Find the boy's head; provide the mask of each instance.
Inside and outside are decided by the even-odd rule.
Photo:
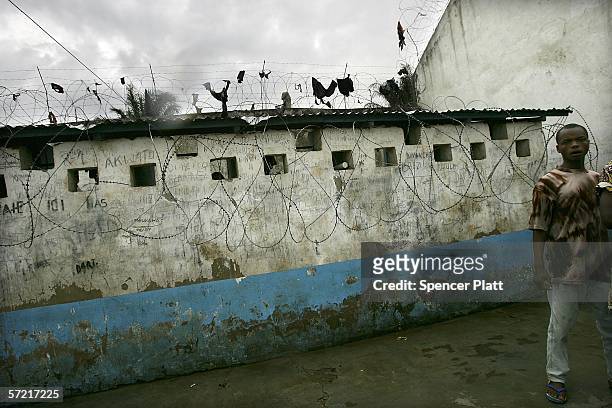
[[[589,144],[588,133],[583,126],[576,124],[568,124],[559,129],[556,134],[557,150],[562,156],[564,160],[568,160],[573,161],[583,159],[589,151]]]

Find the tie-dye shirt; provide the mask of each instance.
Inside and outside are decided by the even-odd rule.
[[[573,283],[582,283],[589,279],[605,280],[601,268],[601,247],[598,243],[602,241],[600,225],[600,217],[595,190],[599,180],[599,174],[593,171],[570,169],[558,167],[542,177],[536,184],[533,191],[532,211],[528,227],[533,230],[541,230],[545,232],[544,263],[554,282]]]
[[[612,193],[612,160],[602,169],[600,176],[600,182],[598,185],[599,192],[600,194],[605,190]]]

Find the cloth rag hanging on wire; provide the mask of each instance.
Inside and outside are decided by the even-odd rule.
[[[56,92],[59,93],[64,93],[64,91],[63,87],[55,83],[50,83],[51,88]]]
[[[345,78],[341,79],[337,79],[338,89],[340,93],[346,97],[348,97],[350,93],[350,92],[354,92],[354,87],[352,79],[350,79],[350,74]]]
[[[399,44],[400,50],[403,50],[403,47],[406,45],[405,40],[404,31],[405,31],[400,22],[398,21],[397,27],[397,31],[399,40]]]
[[[94,90],[91,92],[95,95],[101,105],[102,102],[100,96],[98,94],[97,90]]]
[[[214,98],[222,103],[222,116],[225,117],[227,116],[227,106],[228,96],[227,91],[231,82],[228,80],[224,80],[225,84],[224,88],[219,92],[213,90],[208,82],[203,85],[211,94]]]
[[[325,97],[331,97],[335,91],[337,85],[336,81],[332,80],[328,88],[325,88],[316,78],[312,77],[312,82],[313,94],[320,102],[329,106],[329,102],[327,103],[322,99]],[[316,104],[316,99],[315,102]]]
[[[224,80],[226,83],[225,87],[219,92],[214,91],[211,87],[209,90],[212,96],[219,101],[223,102],[227,102],[228,98],[227,91],[231,82],[228,80]]]

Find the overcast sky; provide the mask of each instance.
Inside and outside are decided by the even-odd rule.
[[[150,1],[91,1],[57,0],[51,1],[13,0],[16,4],[120,93],[124,92],[118,80],[123,76],[140,88],[152,86],[148,65],[152,65],[158,88],[170,91],[185,99],[195,92],[205,95],[201,83],[210,82],[217,88],[223,78],[235,81],[238,69],[246,69],[248,89],[234,89],[234,94],[242,93],[238,99],[246,103],[256,100],[260,89],[258,72],[266,59],[266,70],[272,70],[265,92],[272,102],[286,89],[299,94],[294,84],[302,82],[306,88],[310,73],[325,80],[343,76],[345,62],[349,64],[348,70],[364,89],[372,82],[393,76],[402,62],[416,63],[416,48],[421,53],[446,5],[446,0],[430,1],[425,0],[383,1],[362,0],[260,1],[235,0],[219,1],[202,0]],[[85,95],[86,87],[94,88],[95,77],[6,0],[0,0],[0,86],[5,87],[4,97],[21,89],[41,90],[41,84],[36,67],[40,67],[46,81],[64,84],[73,101],[80,95]],[[398,19],[409,30],[416,42],[399,51],[396,28]],[[100,94],[114,95],[103,85],[98,87]]]

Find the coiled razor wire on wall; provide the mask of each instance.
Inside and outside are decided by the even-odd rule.
[[[351,189],[354,184],[353,173],[360,168],[358,164],[342,173],[342,189],[332,196],[312,173],[304,152],[295,151],[288,164],[292,178],[288,188],[282,188],[275,175],[270,176],[268,188],[255,206],[246,206],[245,201],[263,169],[264,152],[256,136],[253,143],[237,139],[237,135],[227,135],[222,139],[204,136],[196,137],[198,145],[206,151],[214,151],[210,146],[224,144],[223,153],[232,145],[246,145],[260,156],[260,166],[245,190],[235,196],[229,192],[225,181],[216,182],[213,189],[195,200],[181,200],[167,183],[172,161],[176,159],[175,147],[185,135],[166,140],[166,151],[161,153],[149,132],[150,139],[160,171],[161,189],[151,204],[133,219],[124,219],[101,208],[115,226],[97,233],[104,234],[121,232],[146,240],[182,239],[191,245],[199,245],[223,237],[230,252],[247,243],[259,248],[271,248],[288,237],[294,242],[306,241],[317,245],[330,239],[338,227],[356,231],[365,231],[382,224],[396,223],[411,213],[416,205],[431,216],[449,211],[467,199],[477,201],[494,199],[509,205],[522,205],[527,201],[511,201],[504,197],[515,178],[533,187],[533,174],[526,174],[512,158],[510,147],[503,148],[473,124],[461,122],[441,115],[456,124],[451,134],[451,127],[430,125],[422,126],[423,144],[430,145],[431,132],[435,131],[447,136],[459,149],[468,164],[468,180],[461,189],[447,180],[434,165],[434,156],[430,155],[426,184],[447,192],[454,199],[450,204],[437,207],[417,186],[424,184],[403,154],[404,143],[397,157],[399,178],[388,192],[387,201],[397,198],[407,203],[402,212],[393,217],[386,217],[382,212],[369,214],[367,223],[355,226],[343,215],[342,206],[352,208]],[[234,84],[230,109],[267,108],[281,103],[268,95],[280,95],[281,91],[291,92],[294,106],[316,107],[309,83],[312,74],[277,71],[272,62],[268,66],[276,74],[262,79],[256,71],[244,76],[243,84]],[[28,170],[25,180],[18,178],[23,190],[29,223],[27,237],[11,242],[0,242],[0,246],[7,247],[22,245],[31,246],[36,239],[56,230],[62,230],[76,234],[92,234],[81,226],[71,224],[73,217],[58,221],[42,208],[43,198],[50,183],[57,177],[64,177],[68,158],[85,134],[83,130],[81,136],[74,141],[61,161],[48,171],[33,170],[47,175],[46,181],[39,186],[31,186],[32,170]],[[74,81],[63,84],[64,94],[49,93],[49,108],[55,111],[59,121],[90,120],[97,118],[110,118],[110,107],[125,103],[113,92],[98,88],[95,82]],[[45,91],[39,88],[32,89],[0,87],[1,124],[34,125],[48,123]],[[201,78],[197,81],[189,78],[173,79],[169,75],[177,75],[178,71],[163,71],[155,74],[156,88],[183,96],[185,111],[208,108],[218,112],[220,104],[203,91],[197,107],[193,105],[193,85],[201,82],[224,78],[228,71],[214,71],[217,77],[212,77],[212,72],[194,71]],[[154,236],[145,234],[132,226],[154,208],[159,200],[172,198],[185,221],[175,233]],[[272,196],[280,200],[284,212],[279,235],[267,243],[258,242],[250,235],[248,226],[253,214],[264,207],[267,198]],[[337,95],[331,99],[333,106],[379,106],[383,103],[372,90],[377,78],[388,72],[351,74],[356,91],[347,98]],[[464,130],[478,133],[501,153],[490,174],[483,174],[465,145]],[[304,214],[306,204],[295,198],[297,168],[309,175],[325,202],[319,213],[307,218]],[[209,238],[187,239],[188,232],[204,207],[217,207],[225,226]],[[367,137],[364,130],[353,125],[349,131],[356,137],[352,150],[365,160],[375,160],[364,144],[386,147]],[[556,123],[543,125],[540,137],[546,147],[567,118],[561,117]],[[87,200],[97,197],[98,189],[105,184],[127,184],[120,181],[100,178],[99,185],[94,185],[73,215],[87,207]],[[499,165],[502,161],[509,163],[512,174],[510,183],[498,185],[496,172],[509,167]],[[146,87],[151,79],[151,73],[140,72],[129,76],[130,82]],[[547,149],[536,159],[539,173],[547,169],[549,161]],[[6,148],[10,137],[0,149],[0,161],[17,160]],[[315,74],[321,80],[339,78],[343,72],[339,71]],[[240,237],[233,236],[230,243],[230,225],[240,225]],[[321,141],[329,147],[328,132],[333,126],[322,129]],[[512,142],[536,128],[528,127],[512,137]],[[61,82],[62,78],[47,74],[45,69],[46,81]],[[408,113],[409,119],[419,125],[425,125]],[[591,161],[596,160],[597,144],[592,137],[596,156],[589,156]],[[333,214],[331,222],[324,220],[327,213]],[[60,132],[46,142],[52,144]],[[312,232],[315,226],[320,233],[314,236]],[[299,231],[295,227],[294,219],[298,219]],[[469,109],[472,103],[466,104],[453,96]],[[188,207],[193,205],[197,208],[192,213]],[[287,135],[296,135],[287,127]]]
[[[267,61],[264,68],[268,76],[260,77],[261,63],[228,64],[225,68],[216,64],[212,67],[197,65],[160,66],[152,76],[150,67],[125,67],[120,71],[113,67],[94,69],[110,73],[101,77],[111,88],[104,86],[96,79],[71,80],[82,69],[40,69],[41,75],[35,70],[0,71],[0,125],[35,125],[49,123],[49,110],[56,117],[58,122],[73,122],[117,118],[110,108],[125,109],[127,88],[132,85],[138,90],[151,89],[172,94],[176,99],[182,113],[212,112],[220,110],[220,105],[203,86],[209,82],[214,90],[221,90],[225,80],[232,81],[228,90],[228,110],[269,109],[282,104],[281,96],[284,91],[290,93],[292,107],[320,107],[313,96],[311,77],[315,77],[327,85],[333,80],[350,76],[355,89],[348,98],[336,92],[329,100],[333,108],[347,108],[384,106],[384,101],[376,91],[378,84],[398,73],[392,67],[335,65],[272,62]],[[59,84],[64,92],[58,93],[49,88],[50,83]],[[237,78],[241,70],[246,71],[239,84]],[[328,70],[313,74],[313,68]],[[290,72],[287,67],[294,67]]]

